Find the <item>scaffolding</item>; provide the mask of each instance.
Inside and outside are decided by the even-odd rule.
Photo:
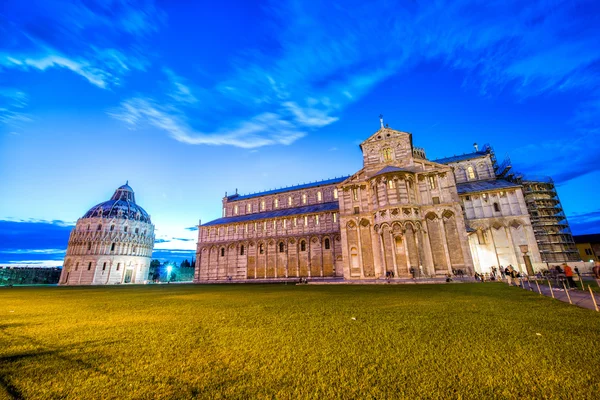
[[[497,179],[504,179],[517,184],[522,185],[524,197],[542,260],[548,263],[579,261],[580,257],[571,232],[569,225],[558,196],[555,185],[552,179],[548,177],[536,178],[527,178],[522,174],[514,171],[508,156],[499,164],[496,158],[493,149],[489,144],[485,144],[482,150],[488,153],[493,164],[495,174]]]

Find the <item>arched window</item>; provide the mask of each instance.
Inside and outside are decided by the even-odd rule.
[[[224,257],[225,255],[225,249],[223,246],[221,249],[221,257]]]
[[[322,193],[323,192],[319,191],[317,193],[317,201],[321,202],[322,200]]]
[[[326,250],[329,250],[330,248],[330,242],[329,238],[325,238],[324,245]]]
[[[111,225],[110,230],[110,231],[114,231],[114,225]]]
[[[128,231],[128,227],[125,227],[124,230],[124,232],[127,232]]]
[[[240,255],[244,255],[245,249],[244,250],[244,245],[241,245],[240,250]]]
[[[303,239],[300,243],[300,251],[306,251],[306,243]]]
[[[264,245],[261,243],[259,246],[259,254],[264,254]]]
[[[334,199],[338,199],[338,190],[336,187],[333,192],[333,197]]]
[[[102,229],[102,225],[100,223],[97,228],[98,232],[99,231]]]
[[[75,271],[79,270],[78,269],[79,262],[77,262],[75,267]]]
[[[103,269],[101,270],[105,271],[106,269],[107,264],[105,261],[103,264]]]
[[[88,270],[91,270],[92,262],[89,262],[88,266]]]
[[[246,210],[249,214],[250,213],[252,209],[252,207],[250,203],[248,205],[247,203]]]
[[[382,151],[384,162],[388,162],[392,161],[392,149],[390,148],[386,148]]]
[[[290,196],[288,196],[288,206],[291,206],[292,204],[292,197]]]
[[[307,196],[306,194],[302,194],[302,204],[306,204],[307,202]]]
[[[393,179],[389,179],[387,182],[388,184],[388,188],[390,189],[394,189],[395,187],[395,183]]]
[[[262,210],[260,211],[265,210],[265,204],[266,204],[264,200],[263,199],[260,203],[260,210]]]
[[[87,245],[87,250],[91,250],[91,242],[88,242]]]
[[[120,263],[118,263],[116,269],[118,272],[120,269]]]
[[[279,252],[282,253],[284,252],[284,244],[285,243],[281,242],[279,244]]]
[[[237,215],[238,215],[239,210],[238,205],[235,205],[234,208],[234,214]]]
[[[500,207],[498,203],[496,202],[493,203],[494,209],[495,212],[500,212]]]
[[[139,228],[136,228],[135,231],[136,234],[140,233],[139,232]]]
[[[276,198],[274,201],[274,208],[278,208],[279,206],[279,200]]]
[[[115,249],[116,244],[114,243],[112,243],[111,247],[111,251],[114,251]]]
[[[476,176],[474,168],[472,166],[468,166],[467,171],[467,176],[468,180],[472,180],[476,179]]]
[[[89,224],[87,227],[88,232],[90,229],[91,231],[91,227]]]

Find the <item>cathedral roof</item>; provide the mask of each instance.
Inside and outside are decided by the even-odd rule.
[[[111,199],[102,203],[98,204],[85,213],[84,218],[92,218],[96,217],[129,219],[143,221],[141,222],[151,223],[150,217],[144,209],[135,203],[135,197],[132,189],[127,183],[117,188]]]
[[[254,221],[273,218],[295,216],[293,215],[310,214],[331,211],[335,211],[339,210],[339,204],[338,201],[332,202],[289,208],[285,208],[258,213],[220,218],[201,225],[203,226],[207,226]]]
[[[387,166],[385,167],[373,175],[373,177],[376,176],[387,173],[394,172],[416,172],[413,170],[405,168],[401,168],[393,166]]]
[[[469,153],[461,155],[437,159],[438,160],[433,160],[433,162],[441,164],[446,164],[454,162],[464,161],[468,160],[473,159],[484,157],[489,154],[488,152],[484,151],[476,151],[478,152]]]
[[[505,189],[505,188],[520,187],[520,185],[501,179],[495,180],[486,180],[470,182],[463,183],[459,183],[456,185],[457,187],[458,194],[463,194],[475,192],[481,192],[485,191]]]
[[[297,190],[304,189],[333,184],[340,183],[347,179],[349,176],[342,177],[325,180],[313,182],[306,184],[302,184],[283,188],[260,192],[255,193],[246,195],[241,195],[235,194],[227,197],[228,201],[236,201],[259,197],[269,195],[287,192]]]

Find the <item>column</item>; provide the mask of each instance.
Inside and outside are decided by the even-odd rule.
[[[380,244],[381,254],[382,259],[381,260],[382,272],[381,276],[386,276],[387,270],[387,266],[385,254],[385,250],[383,234],[383,229],[381,229],[381,233],[378,235]]]
[[[403,240],[406,259],[407,259],[407,271],[410,276],[411,263],[410,260],[410,256],[408,242],[406,238],[406,230],[404,230]]]
[[[393,233],[393,228],[390,228],[390,237],[392,250],[394,273],[394,277],[398,276],[397,257],[397,248],[395,239]]]
[[[447,243],[445,224],[442,219],[439,219],[440,228],[441,228],[442,237],[442,241],[444,249],[444,251],[447,263],[448,273],[452,274],[452,266]]]
[[[363,260],[362,253],[362,241],[360,231],[360,223],[358,223],[357,226],[358,250],[358,253],[360,269],[361,273],[361,278],[364,278]]]

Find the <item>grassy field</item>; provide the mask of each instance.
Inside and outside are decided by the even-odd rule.
[[[96,399],[150,398],[379,398],[596,398],[600,389],[600,314],[497,283],[482,284],[361,286],[227,285],[204,286],[178,285],[99,287],[0,288],[0,397]]]

